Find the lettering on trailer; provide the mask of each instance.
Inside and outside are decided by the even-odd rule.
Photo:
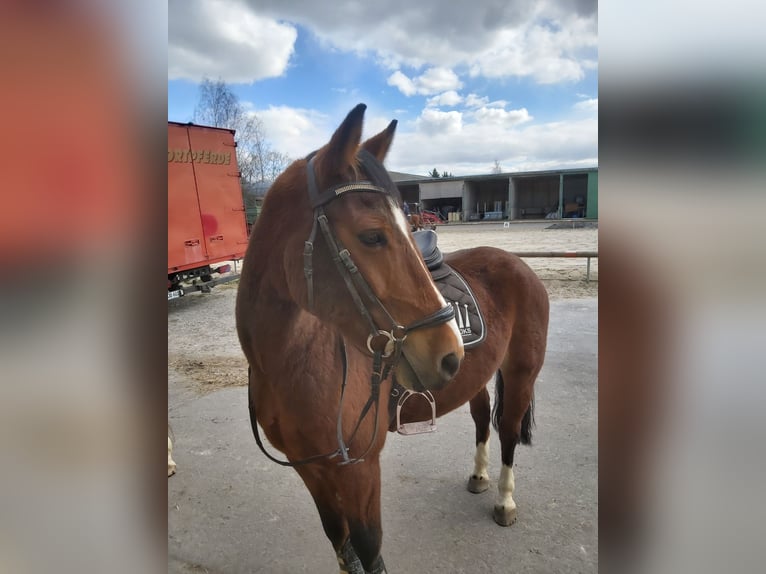
[[[172,149],[168,149],[168,162],[191,163],[189,162],[211,164],[230,165],[231,161],[231,152],[221,152],[219,153],[206,150]]]

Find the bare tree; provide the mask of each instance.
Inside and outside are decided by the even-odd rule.
[[[199,87],[199,99],[194,111],[194,121],[201,124],[224,128],[235,129],[239,128],[244,120],[245,113],[237,97],[221,79],[214,82],[205,77]]]
[[[498,160],[496,159],[494,163],[494,165],[491,170],[491,173],[495,174],[499,174],[502,173],[502,168],[500,165]]]
[[[291,158],[286,154],[272,150],[267,155],[266,167],[264,170],[266,181],[274,181],[279,174],[291,163]]]
[[[265,136],[262,122],[255,113],[247,111],[233,92],[222,80],[212,81],[205,77],[200,86],[200,96],[194,112],[194,122],[206,125],[234,129],[237,142],[237,160],[243,180],[247,182],[262,182],[271,181],[286,168],[291,159],[286,155],[272,150]]]

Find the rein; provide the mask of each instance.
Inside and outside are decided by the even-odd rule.
[[[370,332],[367,339],[367,348],[372,356],[371,388],[369,397],[359,417],[347,444],[342,437],[342,408],[347,379],[347,358],[345,342],[341,336],[339,343],[341,354],[343,375],[336,429],[338,449],[332,452],[313,456],[293,462],[276,459],[265,450],[258,432],[254,406],[251,398],[250,407],[251,422],[258,446],[269,459],[283,466],[297,466],[341,456],[340,465],[362,462],[376,441],[378,430],[380,387],[401,358],[404,341],[410,332],[446,323],[455,317],[454,307],[449,305],[406,326],[397,322],[374,292],[354,262],[348,250],[340,242],[334,233],[324,210],[325,205],[351,192],[372,192],[392,196],[395,185],[381,163],[366,150],[360,150],[359,155],[362,166],[372,181],[366,180],[342,183],[319,192],[314,169],[315,153],[309,155],[307,165],[308,193],[314,212],[314,219],[310,235],[304,245],[304,274],[307,283],[309,312],[314,310],[313,276],[313,252],[318,228],[322,234],[337,269],[358,310],[367,324]],[[375,411],[373,435],[367,447],[359,457],[351,458],[348,451],[362,422],[373,406]],[[376,323],[364,299],[376,306],[385,316],[390,324],[389,330],[381,329]]]

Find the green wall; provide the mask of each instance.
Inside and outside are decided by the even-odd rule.
[[[586,217],[592,219],[598,219],[598,171],[588,173],[587,209]]]

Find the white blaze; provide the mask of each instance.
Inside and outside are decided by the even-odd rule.
[[[389,198],[389,204],[394,216],[394,220],[402,233],[408,240],[412,248],[416,252],[417,258],[425,272],[430,275],[430,273],[421,257],[417,248],[410,236],[409,222],[406,219],[402,210],[393,198]],[[462,348],[462,337],[455,319],[454,318],[447,323],[453,332],[458,345]],[[433,283],[430,284],[442,307],[447,305],[446,301]]]

